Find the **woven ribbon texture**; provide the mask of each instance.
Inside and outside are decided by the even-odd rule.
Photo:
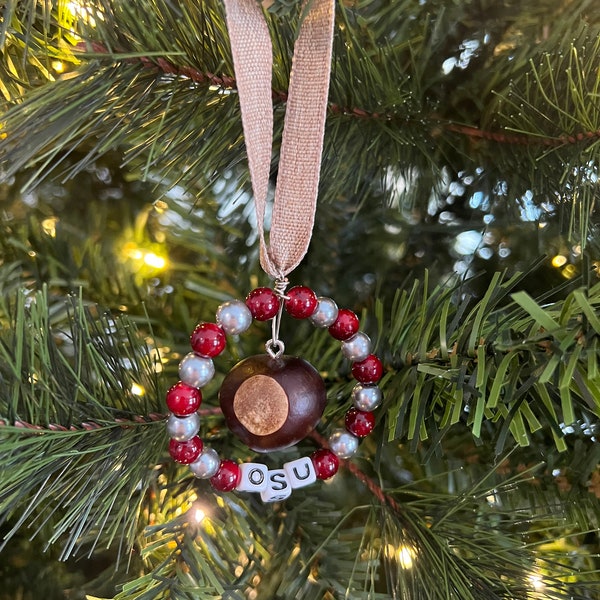
[[[265,232],[265,217],[271,161],[273,132],[272,79],[272,42],[263,10],[257,0],[224,0],[238,92],[240,101],[242,120],[256,210],[261,249],[261,266],[273,279],[282,279],[296,267],[307,252],[313,229],[317,198],[330,75],[335,7],[335,0],[309,0],[304,9],[299,33],[295,44],[270,230],[268,242]]]

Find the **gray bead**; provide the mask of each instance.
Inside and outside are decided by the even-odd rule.
[[[198,432],[200,427],[200,418],[197,412],[189,415],[181,417],[179,417],[172,414],[168,418],[166,426],[169,436],[173,439],[180,442],[189,440],[195,436]]]
[[[338,317],[338,306],[331,298],[325,297],[319,297],[317,308],[309,318],[313,325],[324,328],[332,325]]]
[[[234,335],[244,332],[249,328],[252,322],[252,315],[249,309],[243,301],[237,300],[222,303],[217,309],[216,318],[217,322],[224,330],[227,334]]]
[[[220,459],[217,453],[214,449],[207,447],[206,446],[196,460],[190,464],[190,469],[195,476],[202,479],[208,479],[215,475],[219,468],[220,464]]]
[[[186,355],[179,364],[179,377],[181,381],[192,387],[200,388],[207,384],[214,376],[215,370],[212,359],[203,357],[191,352]]]
[[[339,458],[346,459],[351,457],[358,451],[359,439],[355,436],[343,429],[336,429],[329,438],[329,444],[331,451],[335,453]]]
[[[364,411],[372,411],[380,405],[382,400],[382,394],[381,390],[378,386],[359,383],[352,389],[352,398],[354,406],[358,409]]]
[[[371,352],[371,340],[367,335],[361,332],[359,332],[346,341],[342,342],[341,347],[342,353],[345,357],[354,362],[359,362],[367,358]]]

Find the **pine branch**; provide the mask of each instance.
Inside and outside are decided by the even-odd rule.
[[[588,16],[591,4],[586,0],[560,7],[554,2],[543,3],[535,10],[526,5],[522,21],[499,8],[486,17],[468,2],[448,8],[440,5],[433,21],[427,4],[418,9],[406,1],[389,6],[375,2],[340,10],[331,96],[332,106],[327,131],[321,197],[325,202],[339,196],[334,181],[343,180],[359,205],[371,195],[374,183],[393,198],[389,177],[416,173],[406,203],[429,196],[430,189],[439,185],[444,167],[456,172],[479,172],[485,188],[507,187],[516,203],[530,189],[537,204],[558,197],[557,211],[564,205],[572,207],[569,229],[584,246],[590,230],[589,214],[596,194],[585,182],[596,175],[590,161],[596,161],[598,121],[595,109],[594,48],[598,24]],[[117,147],[147,175],[152,166],[159,174],[187,186],[205,176],[210,180],[231,166],[245,162],[237,100],[231,92],[232,70],[220,5],[209,3],[151,1],[125,5],[108,1],[85,4],[85,10],[96,11],[94,28],[88,24],[84,35],[92,52],[76,54],[82,64],[76,75],[25,94],[26,101],[7,113],[0,155],[6,156],[9,174],[27,163],[40,166],[28,184],[34,187],[53,170],[67,177],[83,169],[97,156]],[[280,103],[285,98],[295,20],[273,22],[276,64],[273,86]],[[439,55],[452,54],[467,39],[479,45],[448,75],[440,74]],[[60,171],[59,151],[72,152],[74,147],[84,148],[87,156],[71,170]],[[226,87],[211,90],[209,81],[190,85],[189,73],[215,74]],[[539,138],[542,143],[503,147],[516,135]],[[539,22],[560,23],[539,42]],[[276,149],[280,138],[282,111],[276,108]],[[489,132],[474,146],[472,131]],[[528,172],[516,167],[526,162],[537,166]],[[502,193],[491,195],[495,203],[507,202]],[[392,33],[381,27],[383,23],[399,24]],[[574,41],[565,44],[565,32],[573,33]],[[67,108],[57,109],[57,97]],[[482,20],[483,30],[471,25]],[[400,18],[410,12],[413,19]]]
[[[401,515],[381,506],[362,503],[347,478],[336,478],[333,483],[305,498],[297,495],[271,513],[252,501],[227,495],[218,498],[216,510],[209,495],[191,493],[192,500],[181,506],[183,514],[169,522],[147,528],[144,556],[150,569],[144,576],[125,585],[118,598],[214,597],[215,593],[242,599],[250,588],[260,597],[320,598],[329,593],[332,597],[363,598],[401,597],[408,600],[433,599],[531,598],[533,591],[532,576],[548,568],[553,573],[545,578],[547,598],[586,598],[585,593],[598,583],[592,557],[582,558],[581,570],[587,570],[585,590],[566,581],[572,568],[560,563],[558,550],[551,561],[536,562],[539,541],[523,545],[520,532],[523,517],[531,518],[532,529],[551,537],[556,526],[549,525],[546,512],[526,513],[502,504],[502,499],[515,494],[517,488],[526,483],[531,473],[524,473],[501,482],[491,481],[489,475],[454,497],[440,492],[423,493],[417,481],[413,497],[409,487],[404,488]],[[356,504],[350,512],[341,512],[340,499],[350,493]],[[209,513],[199,522],[197,518],[200,509]],[[314,510],[315,502],[322,508],[317,514]],[[165,555],[164,547],[172,549]]]
[[[95,316],[79,299],[67,308],[67,319],[49,311],[47,295],[40,293],[28,297],[28,308],[25,307],[25,295],[20,295],[12,314],[13,330],[4,330],[0,343],[2,389],[0,405],[4,422],[1,427],[0,447],[4,458],[3,485],[0,491],[0,514],[3,522],[12,517],[17,521],[5,537],[4,545],[23,525],[33,529],[33,536],[51,519],[54,525],[54,534],[46,543],[64,541],[63,559],[73,553],[84,540],[91,539],[91,552],[99,542],[109,544],[116,539],[122,549],[129,548],[137,532],[137,518],[146,487],[153,476],[152,467],[160,456],[165,436],[163,428],[153,419],[139,421],[134,415],[150,413],[157,394],[152,356],[129,323],[106,315]],[[23,419],[38,425],[56,425],[45,429],[24,428],[12,423]],[[147,394],[137,395],[130,391],[134,382]]]

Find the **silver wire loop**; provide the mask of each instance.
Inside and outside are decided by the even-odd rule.
[[[284,343],[280,340],[268,340],[265,344],[266,352],[274,359],[278,358],[283,355],[284,351],[285,351],[285,347]]]
[[[285,349],[285,345],[279,338],[280,326],[284,305],[284,301],[288,298],[285,294],[285,291],[289,282],[287,278],[276,279],[274,283],[273,290],[280,300],[280,304],[278,312],[272,320],[272,338],[265,345],[267,353],[273,358],[277,358],[282,355]]]

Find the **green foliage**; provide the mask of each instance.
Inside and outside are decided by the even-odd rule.
[[[369,0],[339,3],[319,209],[312,248],[293,278],[355,310],[385,364],[384,399],[374,433],[362,442],[358,457],[330,482],[295,492],[288,501],[268,506],[245,494],[220,495],[167,458],[163,392],[176,380],[177,360],[189,350],[189,333],[197,321],[213,319],[218,304],[267,282],[259,271],[240,117],[222,5],[215,0],[80,1],[72,6],[62,1],[9,0],[0,6],[1,177],[0,294],[0,520],[4,545],[0,557],[1,596],[158,598],[482,600],[591,599],[599,593],[600,417],[598,238],[598,13],[592,0],[512,2]],[[341,424],[353,382],[337,341],[301,322],[282,326],[287,348],[311,361],[323,373],[329,400],[320,431]],[[202,437],[223,456],[254,461],[257,456],[227,434],[216,396],[221,378],[239,358],[261,351],[268,330],[257,323],[215,360],[216,377],[203,391]],[[293,42],[302,10],[297,0],[276,0],[267,8],[274,41],[275,177]],[[309,439],[275,457],[260,457],[269,467],[311,453],[315,442]],[[47,563],[60,559],[68,562],[50,578]]]
[[[597,68],[598,21],[591,1],[523,3],[518,14],[510,3],[413,3],[362,2],[339,8],[321,190],[322,200],[331,202],[339,196],[338,181],[345,181],[345,194],[359,205],[378,187],[390,201],[394,195],[389,173],[411,181],[401,199],[405,205],[422,204],[431,189],[440,185],[443,167],[476,175],[495,203],[506,203],[506,186],[513,203],[530,189],[538,206],[550,202],[559,210],[568,204],[570,234],[584,246],[590,232],[589,214],[594,206],[598,159]],[[15,106],[5,115],[0,153],[9,175],[27,165],[38,165],[27,185],[33,187],[50,174],[68,178],[90,165],[95,158],[117,148],[148,176],[149,170],[189,187],[204,178],[210,181],[244,159],[240,118],[221,3],[155,0],[134,3],[81,1],[82,18],[72,24],[62,2],[51,11],[39,11],[34,1],[10,2],[4,8],[5,39],[2,64],[9,87],[2,92]],[[280,137],[291,50],[299,12],[293,2],[272,4],[275,61],[274,84],[277,149]],[[58,56],[77,65],[66,77],[52,76],[48,61]],[[63,155],[77,148],[84,153],[82,159],[65,170]],[[76,46],[69,45],[75,31],[83,40]],[[40,73],[30,81],[25,72],[36,68]],[[520,168],[524,163],[536,166],[529,170]],[[38,61],[27,70],[25,61]],[[292,5],[294,17],[284,14]]]

